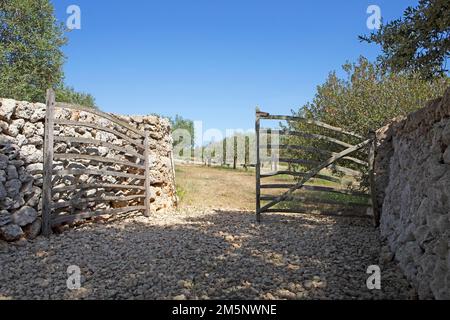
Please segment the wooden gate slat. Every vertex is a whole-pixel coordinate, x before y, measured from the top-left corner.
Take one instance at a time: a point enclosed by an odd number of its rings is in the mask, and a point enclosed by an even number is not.
[[[280,175],[287,175],[297,177],[305,177],[307,173],[303,172],[282,171],[277,171],[279,172],[273,172],[269,173],[261,174],[261,178],[267,178],[274,177]],[[314,178],[328,181],[333,182],[338,184],[342,183],[342,180],[338,178],[330,176],[318,174]]]
[[[144,183],[145,189],[145,215],[150,218],[151,211],[150,213],[151,190],[150,169],[150,160],[149,139],[149,134],[147,130],[145,132],[144,148],[145,148],[144,152],[145,162],[144,167],[145,165],[145,179]]]
[[[304,185],[303,184],[302,189],[303,190],[314,192],[326,192],[344,195],[349,195],[365,197],[370,197],[370,195],[366,193],[358,191],[348,190],[329,187],[328,187]],[[261,185],[261,189],[289,189],[293,188],[297,186],[296,184],[267,184],[265,185]]]
[[[360,139],[364,139],[364,137],[352,132],[344,130],[344,129],[329,125],[325,123],[318,121],[304,118],[300,117],[286,116],[276,115],[272,115],[265,113],[267,114],[262,114],[261,117],[262,118],[269,120],[281,120],[297,122],[301,122],[318,126],[319,127],[325,128],[336,132],[354,137]]]
[[[133,163],[129,161],[99,156],[88,155],[76,154],[67,153],[61,154],[62,153],[57,153],[55,154],[54,155],[54,159],[63,160],[86,160],[107,163],[117,164],[125,166],[137,168],[143,170],[144,170],[146,166],[134,163]]]
[[[304,146],[284,145],[280,145],[278,146],[271,146],[272,150],[274,149],[277,150],[291,150],[291,151],[295,150],[304,151],[312,153],[317,153],[322,155],[329,156],[336,155],[337,153],[330,151],[308,146]],[[369,166],[368,162],[362,160],[354,157],[344,157],[343,160],[347,160],[363,166],[367,167]],[[264,150],[264,148],[261,149]]]
[[[261,169],[260,146],[260,117],[263,115],[258,111],[257,110],[256,117],[255,127],[256,139],[256,210],[257,222],[261,223],[261,187],[260,189],[261,183]]]
[[[75,176],[85,175],[104,176],[111,176],[116,177],[129,178],[141,180],[145,180],[145,176],[144,175],[140,175],[118,172],[114,171],[100,170],[74,169],[69,169],[65,170],[54,170],[53,173],[56,176],[74,175]]]
[[[362,214],[353,214],[345,212],[344,213],[340,212],[333,211],[327,210],[320,210],[320,213],[313,213],[313,215],[325,216],[338,217],[345,217],[358,218],[365,219],[369,218],[369,216]],[[311,215],[311,209],[301,208],[297,209],[268,209],[264,212],[269,213],[283,213],[300,214]]]
[[[69,201],[57,202],[53,203],[52,209],[60,209],[72,206],[75,204],[83,204],[95,202],[122,202],[145,198],[145,195],[141,194],[140,195],[122,196],[112,196],[98,197],[86,198],[74,199]]]
[[[143,143],[139,141],[129,137],[126,135],[121,133],[116,130],[95,124],[90,123],[86,122],[73,121],[69,120],[64,120],[56,119],[55,122],[56,125],[82,127],[94,129],[105,132],[110,133],[123,139],[131,143],[138,148],[142,150],[144,150],[144,148]]]
[[[144,156],[135,151],[128,148],[122,147],[103,141],[95,139],[84,138],[80,137],[72,137],[56,136],[55,138],[55,142],[76,143],[82,144],[86,144],[98,146],[102,146],[107,148],[110,149],[124,153],[126,155],[130,155],[138,158],[142,160],[144,160]]]
[[[290,136],[296,136],[305,138],[310,139],[315,139],[327,141],[344,147],[346,148],[350,148],[354,146],[354,145],[348,143],[337,139],[318,134],[308,133],[300,131],[277,130],[276,130],[267,129],[267,134],[275,133],[280,135],[281,136],[285,135]]]
[[[145,190],[145,186],[130,185],[108,184],[79,184],[77,185],[73,185],[61,187],[53,188],[53,194],[70,191],[80,190],[95,189],[127,189],[134,190],[132,189],[141,190]]]
[[[308,204],[313,204],[318,203],[322,204],[347,206],[362,207],[370,207],[371,205],[369,202],[364,204],[365,203],[360,203],[348,201],[342,201],[331,199],[326,199],[317,197],[301,196],[294,196],[287,197],[286,201],[290,201],[288,202],[295,201],[300,202]],[[271,201],[277,198],[275,197],[277,196],[266,195],[262,195],[261,198],[262,201]]]
[[[55,98],[55,94],[52,89],[47,90],[46,107],[44,142],[43,188],[42,191],[42,234],[48,237],[51,233],[52,193],[52,178],[53,164],[54,142],[54,116]]]
[[[58,109],[59,108],[69,109],[77,111],[81,111],[93,114],[100,117],[105,119],[130,131],[142,137],[143,139],[144,135],[140,130],[139,130],[133,127],[127,123],[112,115],[106,113],[94,108],[86,107],[78,105],[66,103],[60,103],[60,102],[55,105]]]
[[[74,222],[105,215],[111,215],[129,213],[129,212],[145,210],[145,206],[134,206],[132,207],[127,207],[116,209],[103,210],[87,212],[80,213],[72,215],[62,216],[55,217],[52,221],[52,226],[56,226],[65,223],[72,223]]]

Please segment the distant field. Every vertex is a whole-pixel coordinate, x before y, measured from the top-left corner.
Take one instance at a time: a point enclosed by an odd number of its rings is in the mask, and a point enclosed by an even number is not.
[[[256,184],[254,171],[234,170],[226,168],[183,165],[177,165],[176,170],[177,192],[180,199],[180,208],[193,206],[197,207],[248,210],[255,210],[255,204]],[[338,194],[322,193],[315,193],[314,197],[322,199],[342,201],[343,207],[312,203],[303,203],[287,202],[278,207],[285,209],[301,206],[313,212],[329,211],[333,210],[358,211],[359,214],[363,212],[367,209],[359,205],[367,202],[364,198],[352,197]],[[264,179],[264,184],[280,184],[295,183],[295,180],[289,176],[281,175]],[[333,182],[317,179],[308,184],[312,185],[340,188],[345,188],[345,187]],[[261,194],[268,195],[277,195],[283,192],[284,190],[263,189]],[[311,192],[301,191],[295,195],[307,196],[311,196]],[[355,203],[355,207],[346,205],[350,202]]]
[[[255,210],[255,179],[254,172],[248,172],[223,168],[214,168],[195,166],[177,166],[176,170],[177,192],[180,199],[180,207],[192,206],[241,209],[244,210]]]

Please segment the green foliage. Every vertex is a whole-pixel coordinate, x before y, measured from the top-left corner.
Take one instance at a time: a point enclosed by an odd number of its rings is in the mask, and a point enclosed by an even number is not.
[[[56,92],[56,101],[70,103],[84,106],[88,107],[97,108],[95,103],[95,99],[92,95],[87,93],[77,92],[71,87],[62,86],[62,87],[57,89]]]
[[[186,142],[186,146],[182,146],[184,150],[184,148],[190,148],[191,150],[191,157],[195,156],[194,155],[195,141],[194,123],[192,120],[186,119],[178,115],[174,116],[176,117],[170,119],[171,124],[172,128],[172,132],[175,132],[177,130],[185,130],[190,134],[191,140],[192,141]],[[174,139],[174,143],[173,144],[174,146],[178,146],[183,142],[183,138],[181,136],[178,140]],[[180,156],[185,156],[182,154],[180,154]]]
[[[67,39],[64,34],[65,29],[63,24],[58,23],[54,15],[54,8],[49,0],[0,0],[0,97],[4,97],[33,102],[45,102],[47,88],[55,88],[58,101],[74,103],[95,107],[94,98],[88,94],[75,92],[74,89],[64,85],[64,76],[62,68],[65,60],[61,47],[67,43]]]
[[[63,78],[62,66],[64,62],[64,57],[60,47],[66,43],[66,39],[63,34],[63,26],[58,24],[54,16],[54,8],[48,0],[8,0],[0,2],[0,96],[36,102],[45,102],[45,93],[48,88],[60,85]]]
[[[316,95],[312,102],[293,112],[294,116],[317,120],[358,134],[366,138],[369,132],[380,128],[396,117],[404,116],[423,107],[427,101],[437,98],[443,95],[450,82],[448,77],[443,77],[428,81],[422,79],[418,73],[404,73],[398,74],[385,72],[378,66],[361,57],[357,63],[348,63],[343,66],[346,76],[340,79],[333,71],[324,84],[318,86]],[[295,122],[291,121],[285,128],[289,130],[323,135],[335,138],[353,145],[361,141],[357,139],[303,122]],[[294,137],[290,136],[283,139],[282,144],[297,145],[335,152],[343,151],[343,147],[327,141],[305,137]],[[301,159],[316,161],[322,161],[329,158],[330,154],[307,150],[291,150],[282,152],[281,157]],[[337,165],[363,172],[360,188],[367,187],[367,168],[352,161],[344,159],[339,161]],[[350,156],[367,161],[367,153],[359,152]],[[311,168],[304,165],[296,165],[292,168],[297,171],[304,171]],[[335,174],[339,171],[335,170]]]
[[[420,0],[416,8],[408,7],[404,13],[403,18],[392,21],[387,24],[382,26],[380,30],[368,36],[361,36],[360,40],[381,45],[383,50],[383,55],[379,58],[383,66],[388,68],[394,72],[419,72],[422,78],[430,79],[439,76],[445,75],[448,71],[446,68],[446,62],[449,56],[450,48],[450,2],[447,0]]]
[[[423,107],[427,101],[442,96],[450,82],[448,77],[437,78],[431,81],[422,80],[418,73],[407,74],[385,73],[382,69],[361,56],[357,63],[347,63],[343,67],[347,77],[340,79],[334,72],[330,74],[326,82],[317,88],[317,93],[312,103],[306,106],[313,118],[318,119],[326,123],[366,136],[370,130],[375,130],[381,127],[395,117],[404,116]]]

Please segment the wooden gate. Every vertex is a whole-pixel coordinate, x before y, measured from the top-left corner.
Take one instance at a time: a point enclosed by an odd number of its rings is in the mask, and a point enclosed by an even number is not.
[[[379,215],[377,207],[374,179],[374,166],[376,141],[374,132],[367,138],[321,122],[300,117],[272,115],[268,113],[257,111],[256,116],[256,135],[257,155],[256,172],[256,214],[259,223],[263,213],[312,213],[305,205],[313,203],[326,205],[333,209],[321,213],[327,215],[345,215],[332,208],[345,206],[351,209],[356,206],[365,208],[364,216],[369,216],[366,209],[371,208],[370,212],[376,226],[379,226]],[[283,127],[285,129],[262,128],[260,123],[264,120],[276,120],[281,124],[285,121],[291,124],[300,124],[304,130],[292,130],[292,125]],[[360,182],[357,190],[351,189],[342,185],[344,176],[357,177],[360,181],[364,176],[367,187],[363,191]],[[282,177],[292,177],[292,183],[282,183],[278,181],[262,185],[262,181]],[[298,137],[309,143],[298,144],[290,142],[289,137]],[[263,154],[269,162],[271,171],[263,173],[264,163]],[[286,190],[280,194],[262,194],[262,190],[282,190]],[[321,185],[316,181],[323,181],[330,185]],[[261,139],[265,135],[266,139],[263,144]],[[317,142],[326,148],[316,146]],[[297,152],[300,156],[291,156]],[[282,163],[287,166],[283,170]],[[294,207],[286,204],[294,204]]]
[[[142,211],[148,216],[150,212],[149,135],[147,131],[143,132],[114,116],[92,108],[69,104],[56,102],[54,90],[47,90],[47,106],[45,124],[43,189],[42,201],[43,211],[43,222],[42,231],[44,235],[50,235],[53,226],[105,215],[121,214],[136,211]],[[127,145],[116,145],[100,139],[95,139],[88,137],[55,135],[55,126],[59,127],[59,132],[63,132],[62,128],[66,127],[75,128],[86,128],[112,135],[123,140]],[[115,156],[111,157],[88,154],[83,154],[69,150],[55,152],[55,145],[59,143],[103,147],[115,151]],[[66,110],[73,112],[83,112],[93,115],[98,119],[106,120],[109,126],[94,122],[59,119],[55,116],[58,109],[62,112]],[[55,169],[55,161],[69,162],[74,161],[84,161],[121,166],[119,170],[77,167]],[[96,204],[115,203],[132,203],[131,205],[101,210],[77,210],[73,207],[88,203],[91,209]],[[127,179],[119,184],[103,182],[93,183],[88,180],[80,183],[79,176],[100,177],[109,177]],[[104,195],[114,190],[118,190],[128,192],[126,196],[117,196],[115,191],[113,196]],[[74,183],[60,183],[55,187],[60,177]],[[98,191],[104,191],[102,196],[98,196]],[[62,199],[62,195],[71,199]],[[92,196],[86,196],[91,191]],[[135,159],[134,163],[128,159]]]

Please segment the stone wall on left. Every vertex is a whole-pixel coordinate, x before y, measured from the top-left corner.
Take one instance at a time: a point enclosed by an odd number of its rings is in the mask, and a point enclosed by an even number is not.
[[[41,197],[43,181],[43,162],[44,128],[46,109],[46,104],[24,102],[7,99],[0,99],[0,240],[11,242],[23,239],[34,239],[41,233],[41,214],[42,208]],[[152,173],[155,177],[155,185],[151,186],[152,201],[151,205],[153,211],[168,210],[174,207],[176,203],[176,194],[171,157],[172,143],[170,123],[165,119],[153,116],[118,116],[123,120],[137,128],[149,130],[152,141],[150,153],[152,160]],[[75,115],[71,113],[63,115],[68,119],[84,117],[88,121],[97,121],[98,119],[89,115],[79,113]],[[119,139],[115,140],[114,136],[97,134],[102,139],[106,142],[117,144],[123,143]],[[105,157],[109,151],[114,158],[113,152],[103,148],[98,148]],[[79,136],[91,135],[95,137],[97,133],[82,131]],[[78,135],[79,131],[71,130]]]

